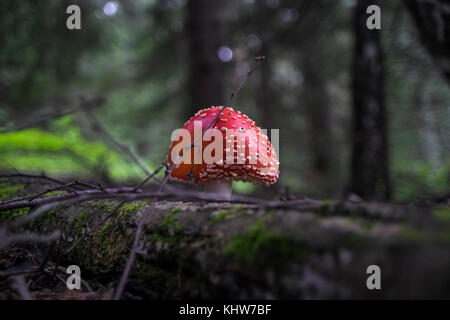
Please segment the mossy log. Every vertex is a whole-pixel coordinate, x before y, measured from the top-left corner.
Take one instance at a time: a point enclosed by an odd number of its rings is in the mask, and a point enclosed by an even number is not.
[[[448,207],[421,209],[395,206],[393,210],[400,210],[403,219],[386,219],[381,215],[376,218],[362,214],[362,210],[351,212],[327,201],[318,210],[301,210],[294,208],[269,209],[256,205],[222,203],[158,201],[151,213],[139,246],[138,255],[126,290],[135,296],[147,298],[220,298],[255,299],[287,298],[291,299],[316,298],[450,298],[450,216]],[[122,204],[117,200],[96,200],[69,205],[59,205],[26,227],[37,232],[48,232],[54,229],[61,229],[62,235],[54,249],[60,254],[60,263],[80,265],[84,279],[102,276],[118,280],[130,250],[137,224],[148,201],[127,202]],[[366,285],[369,265],[378,265],[381,270],[381,290],[369,290]]]

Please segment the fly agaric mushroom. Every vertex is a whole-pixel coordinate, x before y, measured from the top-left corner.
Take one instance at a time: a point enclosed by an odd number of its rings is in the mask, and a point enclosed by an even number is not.
[[[204,191],[215,193],[226,199],[231,198],[232,181],[242,181],[269,186],[277,181],[279,174],[279,163],[275,152],[268,138],[256,124],[246,115],[227,106],[213,123],[223,106],[200,110],[184,124],[183,128],[175,132],[172,136],[172,142],[167,155],[167,166],[172,167],[176,163],[170,174],[170,179],[180,182],[199,184],[205,184]],[[212,125],[208,128],[212,121]]]

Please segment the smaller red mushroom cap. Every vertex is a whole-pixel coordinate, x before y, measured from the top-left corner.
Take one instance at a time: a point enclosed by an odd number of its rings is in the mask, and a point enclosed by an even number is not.
[[[219,113],[222,106],[200,110],[183,125],[185,136],[176,133],[167,155],[167,163],[170,168],[174,162],[172,152],[176,152],[174,157],[177,162],[170,175],[170,179],[181,182],[204,183],[216,181],[231,180],[237,180],[261,184],[270,185],[278,181],[279,171],[279,163],[275,152],[268,138],[256,124],[246,115],[227,106],[219,117],[203,136],[201,134]],[[213,161],[206,161],[205,152],[214,149],[209,145],[214,143],[221,148],[222,157],[214,151],[210,153],[213,157]],[[220,132],[221,145],[211,133],[214,128],[216,134]],[[194,136],[194,126],[197,122],[198,129],[201,122],[201,130],[196,131],[201,135]],[[201,156],[195,162],[194,153],[201,151]],[[195,141],[195,148],[185,148]],[[183,141],[187,135],[188,141]]]

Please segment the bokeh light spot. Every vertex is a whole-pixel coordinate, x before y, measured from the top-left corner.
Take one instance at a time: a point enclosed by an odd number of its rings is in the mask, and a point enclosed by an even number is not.
[[[103,10],[104,14],[108,16],[113,16],[117,13],[119,5],[118,4],[116,1],[109,1],[104,5]]]
[[[223,46],[219,48],[217,52],[219,59],[224,62],[228,62],[232,59],[233,55],[233,54],[232,50],[229,47]]]

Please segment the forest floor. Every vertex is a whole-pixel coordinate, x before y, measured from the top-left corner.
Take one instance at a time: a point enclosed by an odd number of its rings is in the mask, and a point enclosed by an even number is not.
[[[271,208],[255,204],[196,201],[158,201],[152,211],[141,238],[135,263],[123,297],[127,299],[229,298],[237,299],[322,299],[375,298],[379,299],[400,298],[450,298],[450,217],[449,198],[401,205],[363,202],[350,205],[343,202],[326,200],[320,202],[320,206],[312,208]],[[15,282],[17,274],[23,276],[33,299],[110,299],[127,260],[138,222],[149,200],[130,201],[119,206],[120,200],[101,199],[69,204],[61,203],[36,219],[14,230],[15,235],[29,231],[47,235],[57,229],[61,231],[60,239],[51,245],[25,244],[14,242],[0,250],[0,299],[20,299],[20,293]],[[43,186],[32,186],[14,182],[0,184],[0,201],[34,193]],[[69,290],[66,285],[68,265],[78,265],[81,270],[82,286],[80,290]],[[367,268],[372,265],[379,265],[381,273],[381,290],[368,290],[366,283],[368,277]],[[5,227],[18,216],[26,214],[28,208],[0,212],[0,219]]]

